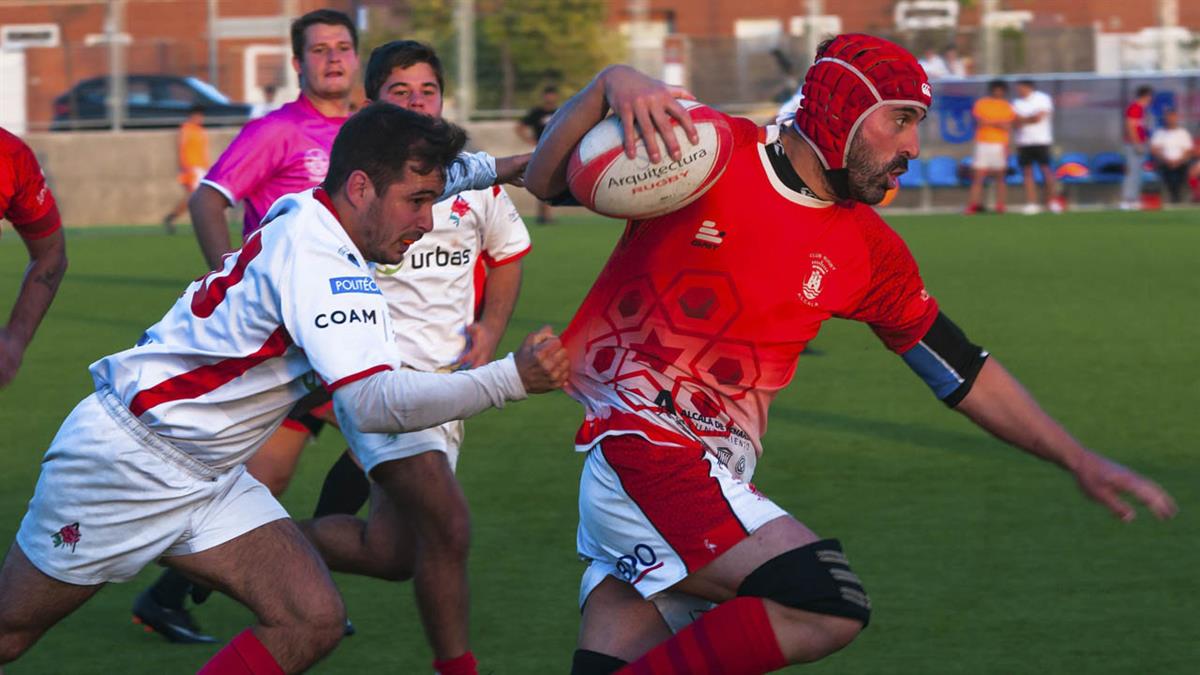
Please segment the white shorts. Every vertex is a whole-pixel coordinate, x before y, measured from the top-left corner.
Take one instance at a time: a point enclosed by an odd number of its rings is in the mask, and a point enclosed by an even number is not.
[[[80,586],[128,580],[159,557],[190,554],[213,548],[270,522],[289,517],[285,510],[263,485],[247,473],[242,465],[219,473],[190,457],[145,426],[106,388],[82,400],[64,422],[46,454],[32,500],[16,537],[21,550],[39,570],[55,579]]]
[[[730,471],[701,446],[686,448],[655,445],[638,436],[627,435],[606,438],[588,452],[581,476],[577,546],[580,557],[590,563],[581,582],[580,606],[607,575],[629,583],[645,598],[653,600],[675,631],[693,619],[696,614],[711,607],[709,602],[667,590],[693,572],[699,570],[765,524],[788,514],[749,484],[735,479]]]
[[[972,168],[982,170],[1003,170],[1007,168],[1007,146],[1001,143],[977,142],[975,146]]]
[[[408,458],[430,451],[442,452],[447,455],[451,469],[455,471],[460,448],[464,437],[464,423],[460,421],[452,421],[442,425],[418,431],[400,434],[364,433],[343,424],[341,430],[355,456],[368,476],[372,469],[384,462]]]

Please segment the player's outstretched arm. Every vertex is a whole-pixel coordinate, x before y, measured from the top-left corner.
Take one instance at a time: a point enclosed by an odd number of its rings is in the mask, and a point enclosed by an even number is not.
[[[209,185],[201,184],[190,197],[188,203],[189,212],[197,239],[206,262],[211,270],[220,270],[223,256],[233,250],[228,230],[227,211],[230,205],[223,194]]]
[[[634,158],[638,139],[644,141],[650,161],[657,164],[662,158],[659,136],[671,158],[680,159],[681,150],[670,125],[673,117],[683,128],[692,144],[699,143],[698,136],[690,117],[675,99],[687,93],[647,76],[628,66],[618,65],[609,67],[599,73],[590,84],[564,104],[551,120],[540,140],[525,174],[526,188],[541,199],[552,199],[566,191],[566,168],[572,150],[582,137],[611,110],[621,120],[625,134],[624,145],[627,156]]]
[[[44,237],[24,240],[31,260],[6,325],[0,327],[0,387],[6,386],[16,375],[27,347],[53,299],[67,268],[65,237],[61,228]],[[59,220],[56,206],[43,219]]]
[[[978,425],[997,437],[1041,458],[1055,463],[1072,472],[1081,490],[1090,498],[1102,504],[1122,520],[1129,521],[1135,517],[1135,510],[1121,498],[1126,494],[1132,495],[1160,519],[1172,518],[1178,510],[1171,496],[1154,482],[1084,447],[1064,428],[1044,411],[1020,383],[999,364],[993,355],[985,362],[970,391],[956,408]]]
[[[569,362],[562,344],[549,327],[527,336],[517,353],[475,369],[446,374],[421,372],[403,369],[380,372],[338,388],[334,393],[335,409],[339,419],[349,415],[355,427],[366,433],[400,433],[427,428],[450,421],[470,417],[492,407],[502,408],[506,402],[524,399],[529,393],[545,393],[562,387],[567,379]]]

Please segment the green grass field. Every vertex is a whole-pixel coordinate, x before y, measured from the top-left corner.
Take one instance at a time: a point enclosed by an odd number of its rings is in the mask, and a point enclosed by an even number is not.
[[[896,217],[894,223],[920,260],[927,284],[950,316],[1001,360],[1084,442],[1160,480],[1183,509],[1176,521],[1120,523],[1081,497],[1067,475],[992,440],[937,402],[920,382],[861,325],[831,321],[802,360],[793,386],[776,401],[755,483],[819,534],[841,538],[875,605],[872,625],[852,646],[807,671],[818,673],[1106,673],[1137,674],[1194,673],[1198,665],[1200,533],[1194,516],[1200,495],[1200,321],[1200,211],[1143,214],[1093,213],[1058,216]],[[573,552],[579,458],[571,442],[581,409],[557,393],[471,420],[459,472],[474,513],[472,644],[485,673],[567,673],[578,623],[576,600],[580,565]],[[40,458],[69,410],[92,389],[86,366],[98,357],[131,346],[203,268],[196,244],[187,231],[171,238],[154,229],[111,228],[69,232],[70,271],[14,385],[0,392],[0,547],[11,542],[37,477]],[[133,583],[110,586],[53,630],[6,673],[193,673],[216,649],[170,645],[130,624],[131,599],[158,571],[154,567]],[[562,329],[607,256],[620,227],[598,219],[572,219],[534,230],[523,293],[505,345],[546,322]],[[430,659],[408,585],[339,575],[337,579],[358,632],[315,669],[319,673],[428,673]],[[326,432],[307,452],[284,503],[299,518],[309,515],[326,468],[343,447],[339,434]],[[225,597],[214,597],[196,613],[205,629],[227,639],[250,622],[249,613]],[[6,317],[26,258],[11,230],[0,241],[0,309]]]

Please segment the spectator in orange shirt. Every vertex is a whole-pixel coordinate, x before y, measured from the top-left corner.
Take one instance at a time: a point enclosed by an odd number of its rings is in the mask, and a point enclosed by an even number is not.
[[[183,188],[184,194],[163,220],[163,224],[169,234],[175,233],[174,220],[186,211],[189,198],[210,166],[209,139],[206,131],[203,126],[205,114],[203,105],[194,105],[189,111],[187,119],[180,125],[178,133],[178,145],[179,172],[177,180]]]
[[[994,80],[988,83],[989,94],[975,102],[973,113],[976,122],[975,149],[973,160],[973,176],[966,213],[971,214],[983,211],[982,192],[985,179],[990,176],[994,179],[996,187],[996,212],[1001,213],[1005,210],[1006,186],[1005,179],[1008,163],[1008,148],[1010,133],[1016,114],[1008,100],[1008,86],[1003,80]]]

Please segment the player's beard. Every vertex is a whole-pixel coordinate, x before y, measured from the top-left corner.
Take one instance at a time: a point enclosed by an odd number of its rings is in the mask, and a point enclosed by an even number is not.
[[[847,160],[849,199],[871,205],[881,202],[890,186],[889,174],[898,170],[907,170],[909,160],[902,156],[897,156],[891,160],[881,164],[873,161],[870,148],[861,135],[853,138]]]

